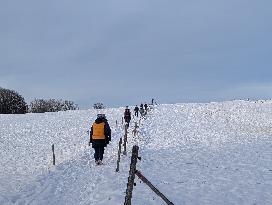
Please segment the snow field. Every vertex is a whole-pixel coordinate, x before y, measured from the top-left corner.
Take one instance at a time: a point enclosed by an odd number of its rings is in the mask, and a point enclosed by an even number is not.
[[[0,115],[0,204],[76,204],[115,205],[123,204],[125,193],[132,147],[135,143],[139,145],[139,154],[143,159],[137,163],[137,168],[163,193],[176,205],[187,204],[191,205],[204,204],[260,204],[268,205],[272,204],[272,101],[263,102],[237,101],[219,103],[158,105],[148,114],[147,119],[141,121],[138,138],[132,136],[133,122],[130,126],[128,137],[128,156],[121,156],[120,169],[119,173],[115,173],[119,138],[123,137],[124,131],[121,121],[124,108],[104,110],[112,130],[112,141],[105,150],[104,166],[95,166],[93,158],[93,150],[88,145],[88,131],[96,116],[99,111],[95,110],[59,112],[53,113],[17,115]],[[166,204],[136,177],[133,193],[132,204],[142,205],[151,204],[157,205]],[[56,166],[52,166],[51,144],[55,144]],[[116,127],[116,119],[119,125]]]

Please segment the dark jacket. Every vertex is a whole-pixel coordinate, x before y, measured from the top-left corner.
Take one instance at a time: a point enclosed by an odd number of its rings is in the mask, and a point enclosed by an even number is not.
[[[90,143],[92,143],[92,147],[94,147],[92,148],[101,146],[106,147],[108,143],[109,145],[109,141],[111,141],[111,130],[109,125],[107,119],[103,118],[97,118],[95,121],[95,123],[99,124],[104,122],[105,123],[104,130],[105,139],[94,139],[92,138],[93,134],[93,126],[91,127],[90,138]]]
[[[131,120],[131,114],[130,109],[125,109],[124,116],[125,121],[128,122]]]
[[[147,110],[148,106],[146,103],[144,106],[145,110]]]

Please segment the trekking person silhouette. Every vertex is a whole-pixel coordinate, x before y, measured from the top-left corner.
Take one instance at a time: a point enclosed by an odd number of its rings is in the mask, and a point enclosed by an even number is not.
[[[134,109],[134,113],[135,111],[134,115],[137,117],[138,117],[139,109],[140,108],[136,105]]]
[[[98,165],[104,164],[102,162],[104,153],[104,149],[111,140],[111,129],[106,118],[105,114],[98,114],[96,119],[91,128],[89,145],[89,147],[92,142],[92,149],[93,147],[95,151],[94,155],[95,163]]]
[[[124,113],[124,117],[125,121],[126,122],[128,127],[129,127],[129,125],[131,118],[131,113],[129,108],[128,107],[127,105]]]
[[[142,102],[140,105],[140,112],[142,118],[144,115],[144,110]]]
[[[145,110],[145,114],[147,114],[148,108],[148,106],[146,102],[144,105]]]

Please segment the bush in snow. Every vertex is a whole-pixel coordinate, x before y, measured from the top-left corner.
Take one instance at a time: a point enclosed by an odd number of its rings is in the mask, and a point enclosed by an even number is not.
[[[94,109],[103,109],[106,107],[102,104],[104,103],[95,103],[93,106]]]
[[[78,107],[74,102],[66,100],[65,101],[53,99],[47,99],[49,100],[41,99],[36,99],[30,103],[30,112],[35,113],[53,112],[70,110],[74,110],[78,109]]]
[[[0,89],[0,114],[25,114],[27,111],[28,110],[27,105],[25,102],[24,98],[16,92],[17,91],[1,88]]]

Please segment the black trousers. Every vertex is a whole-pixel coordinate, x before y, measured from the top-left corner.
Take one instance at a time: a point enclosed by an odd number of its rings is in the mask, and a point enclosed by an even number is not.
[[[94,152],[94,157],[96,161],[99,160],[103,160],[104,148],[104,146],[97,146],[99,147],[94,147],[95,153]]]

